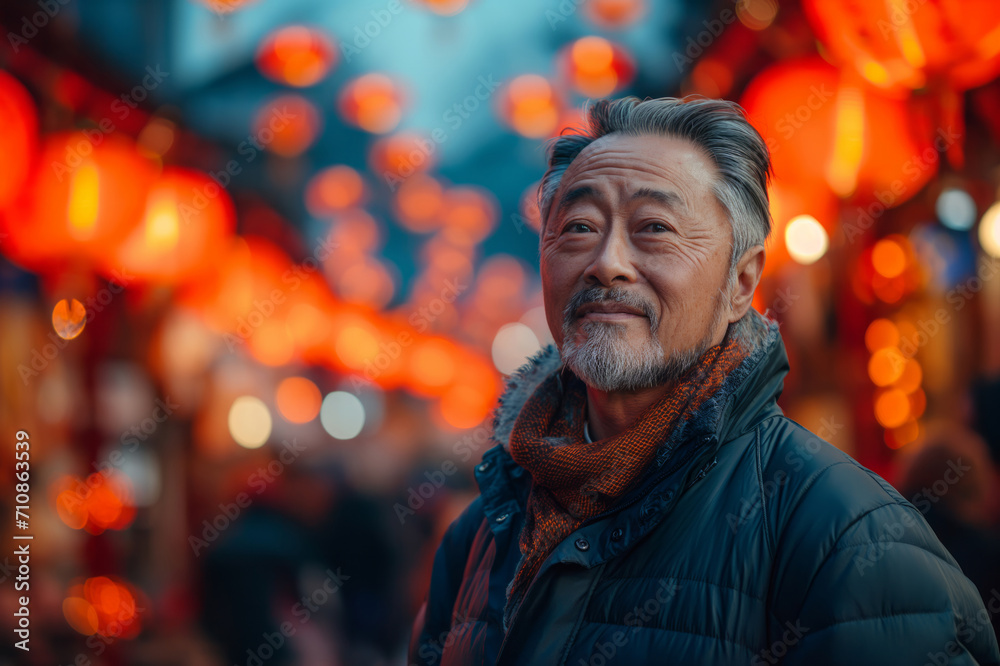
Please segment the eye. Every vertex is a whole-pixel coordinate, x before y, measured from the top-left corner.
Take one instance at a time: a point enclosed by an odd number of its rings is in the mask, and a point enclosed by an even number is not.
[[[653,220],[648,223],[643,229],[651,229],[656,232],[659,233],[672,231],[672,228],[668,225],[661,221]]]
[[[586,222],[580,221],[572,221],[565,226],[564,230],[568,232],[575,232],[575,228],[581,227],[586,230],[590,230],[590,228]]]

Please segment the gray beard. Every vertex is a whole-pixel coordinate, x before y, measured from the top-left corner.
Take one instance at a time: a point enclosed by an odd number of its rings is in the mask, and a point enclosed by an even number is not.
[[[567,306],[568,317],[564,318],[563,331],[563,345],[560,351],[563,365],[569,368],[590,387],[607,392],[631,392],[677,382],[693,367],[704,352],[710,348],[714,331],[723,317],[722,293],[716,293],[712,323],[703,338],[691,349],[674,351],[667,356],[656,334],[658,322],[654,314],[648,311],[644,304],[636,303],[626,298],[602,298],[591,291],[577,295],[587,300],[576,299]],[[649,333],[637,350],[629,339],[628,323],[611,321],[589,321],[573,324],[572,314],[580,304],[595,301],[624,302],[647,311],[650,326]]]

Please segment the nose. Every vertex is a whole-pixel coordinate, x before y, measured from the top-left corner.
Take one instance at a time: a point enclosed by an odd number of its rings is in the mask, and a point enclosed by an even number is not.
[[[628,283],[636,281],[637,276],[634,264],[632,247],[623,232],[618,231],[608,233],[597,250],[597,254],[585,271],[584,278],[589,285],[600,284],[606,287],[612,287],[616,279]]]

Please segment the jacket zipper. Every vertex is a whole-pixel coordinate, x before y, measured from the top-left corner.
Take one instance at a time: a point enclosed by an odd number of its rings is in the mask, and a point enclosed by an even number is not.
[[[499,664],[505,648],[518,618],[529,596],[531,590],[535,585],[540,576],[536,575],[527,588],[518,607],[515,611],[497,654],[496,664]],[[580,527],[591,524],[602,518],[622,510],[636,503],[648,494],[636,493],[636,496],[625,503],[617,506],[582,523]],[[651,489],[656,487],[660,482],[693,458],[697,450],[692,448],[691,452],[681,459],[674,465],[660,474],[650,483]],[[715,459],[700,470],[696,480],[702,478],[715,463]]]

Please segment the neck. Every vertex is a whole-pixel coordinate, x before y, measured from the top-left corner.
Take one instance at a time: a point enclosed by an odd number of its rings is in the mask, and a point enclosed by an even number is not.
[[[632,426],[641,414],[673,388],[673,383],[630,392],[607,392],[587,386],[587,402],[586,409],[591,439],[595,441],[615,436]]]

